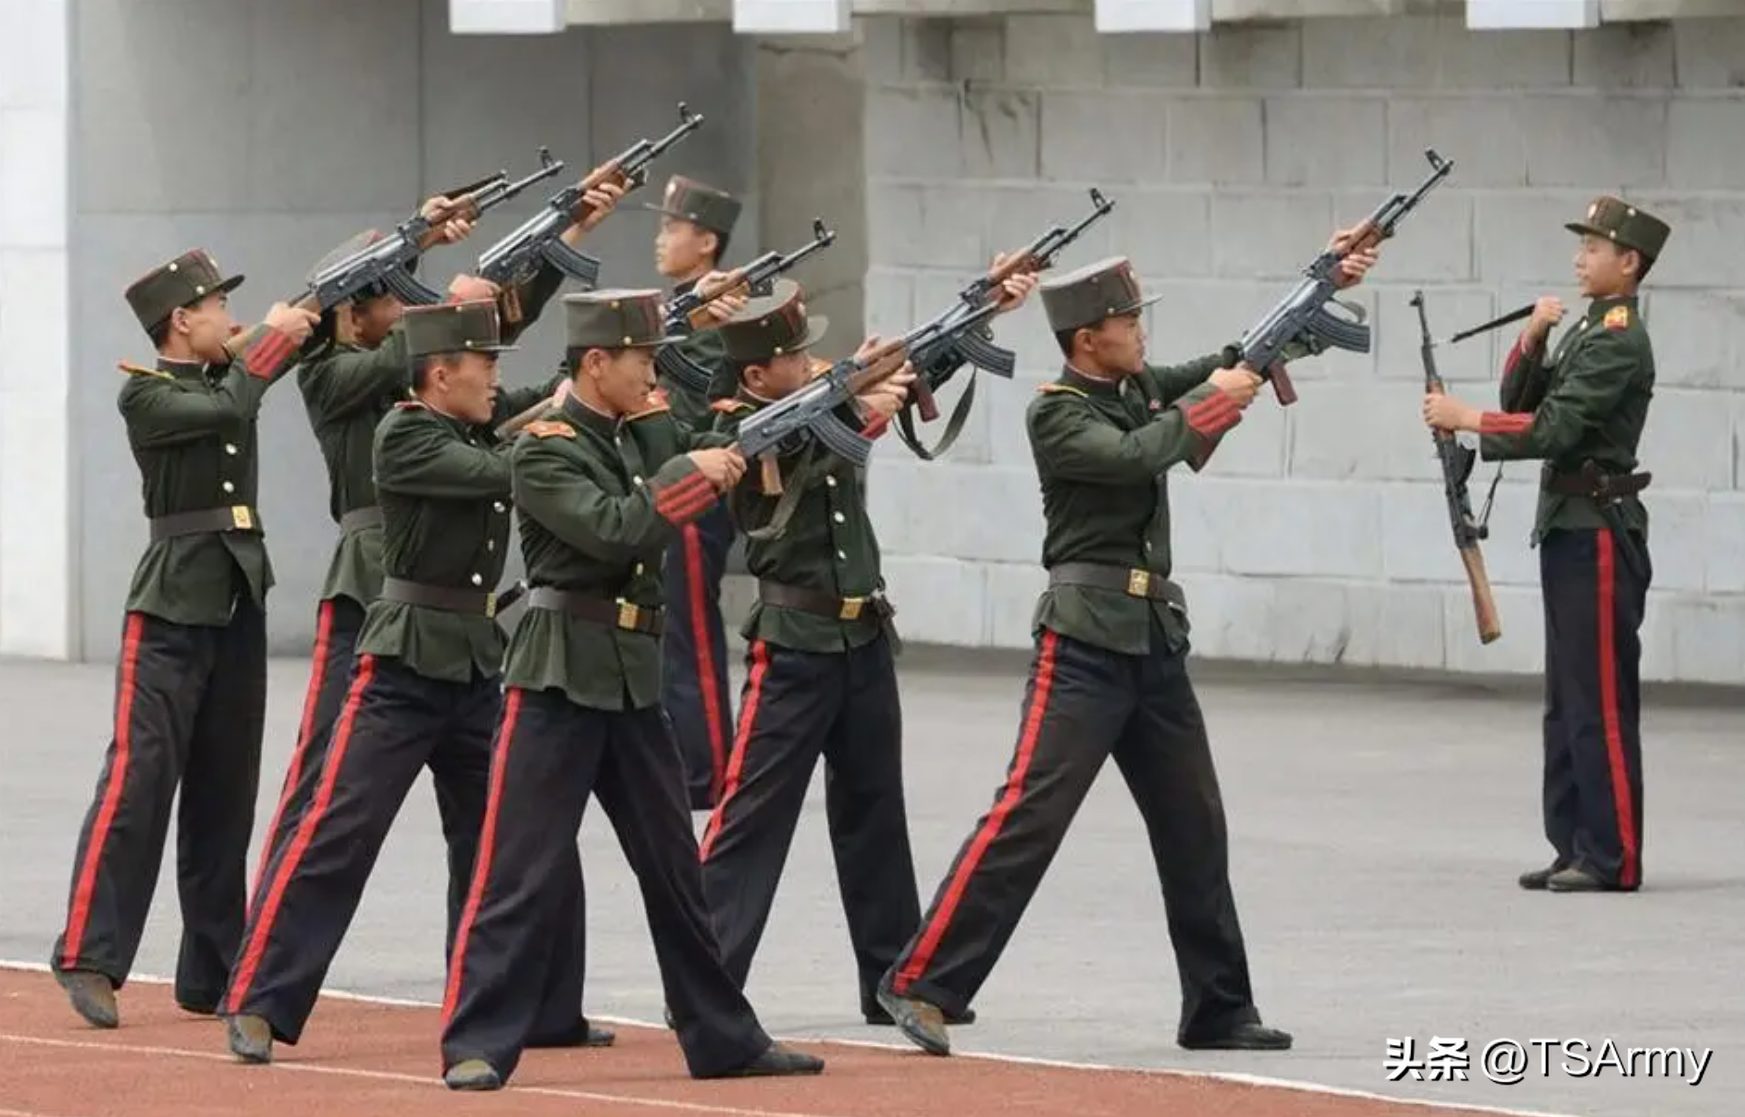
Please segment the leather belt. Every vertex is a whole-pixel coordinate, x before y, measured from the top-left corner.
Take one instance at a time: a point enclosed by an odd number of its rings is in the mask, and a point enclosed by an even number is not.
[[[530,588],[528,595],[528,607],[562,612],[572,617],[626,630],[659,636],[664,628],[664,610],[659,607],[640,606],[628,601],[544,586]]]
[[[1135,597],[1164,601],[1180,609],[1185,609],[1185,596],[1180,587],[1163,575],[1148,570],[1085,562],[1069,562],[1055,565],[1049,572],[1050,586],[1079,586],[1111,590]]]
[[[1579,472],[1561,472],[1547,462],[1542,471],[1542,487],[1547,491],[1560,495],[1584,497],[1602,502],[1609,503],[1639,492],[1649,486],[1653,474],[1646,472],[1620,475],[1606,473],[1591,459],[1584,463]]]
[[[156,542],[185,536],[236,531],[258,531],[260,527],[258,514],[248,505],[236,505],[166,515],[152,518],[149,522],[151,542]]]
[[[840,597],[821,591],[764,580],[758,582],[760,600],[767,605],[795,610],[843,621],[856,621],[870,616],[882,621],[894,616],[895,610],[883,593],[852,597]]]
[[[369,506],[355,509],[342,515],[339,521],[340,530],[346,534],[365,528],[382,526],[385,520],[380,506]]]
[[[477,591],[420,583],[388,576],[384,581],[379,600],[460,613],[494,618],[497,610],[497,594],[493,591]]]

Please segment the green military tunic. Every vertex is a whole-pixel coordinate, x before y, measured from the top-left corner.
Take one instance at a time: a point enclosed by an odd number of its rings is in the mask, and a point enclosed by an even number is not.
[[[373,450],[376,494],[384,513],[382,568],[386,577],[468,593],[494,593],[503,574],[510,531],[509,443],[498,443],[488,427],[476,427],[410,400],[397,403],[377,427]],[[358,653],[399,659],[410,669],[430,679],[466,683],[478,674],[493,678],[500,672],[505,648],[505,636],[494,616],[378,599],[370,602],[358,645]],[[499,393],[492,426],[555,391],[561,377],[554,377],[544,385]]]
[[[1241,420],[1233,400],[1206,381],[1225,361],[1220,353],[1174,367],[1152,368],[1119,382],[1088,377],[1067,366],[1057,381],[1044,385],[1027,410],[1027,427],[1042,489],[1045,529],[1042,562],[1048,569],[1067,562],[1085,562],[1146,572],[1153,578],[1168,579],[1172,567],[1166,470],[1183,461],[1196,471],[1203,468],[1225,431]],[[1065,585],[1048,587],[1040,596],[1032,624],[1120,654],[1143,655],[1149,651],[1153,615],[1173,642],[1185,641],[1188,629],[1185,605],[1178,610],[1161,601],[1096,587]]]
[[[514,443],[511,464],[521,541],[529,584],[622,603],[624,618],[658,614],[662,607],[661,556],[680,528],[713,506],[716,493],[685,454],[695,449],[727,445],[731,440],[706,432],[695,433],[677,421],[664,400],[635,416],[613,419],[571,397],[549,418],[530,425]],[[529,608],[515,629],[508,653],[504,685],[534,690],[559,689],[580,707],[615,711],[647,708],[660,702],[661,645],[656,635],[548,609]]]
[[[1575,326],[1564,333],[1548,360],[1542,350],[1529,357],[1521,354],[1518,343],[1508,360],[1500,390],[1502,412],[1484,412],[1480,427],[1480,451],[1486,460],[1543,459],[1547,473],[1578,474],[1590,458],[1606,473],[1622,475],[1634,470],[1655,380],[1652,347],[1635,296],[1593,300]],[[1555,493],[1542,486],[1535,517],[1534,541],[1553,528],[1595,529],[1613,526],[1591,498]],[[1646,533],[1648,522],[1647,510],[1634,493],[1621,497],[1614,508],[1621,526]]]
[[[859,602],[884,589],[879,545],[866,508],[865,471],[836,456],[811,439],[803,450],[777,457],[785,487],[799,485],[801,493],[783,530],[773,539],[747,538],[745,554],[749,572],[758,579]],[[816,653],[840,652],[871,643],[881,633],[877,615],[871,607],[862,608],[857,618],[846,620],[756,601],[740,631],[747,640],[764,640],[781,647]],[[768,526],[783,496],[762,492],[760,471],[754,462],[731,495],[729,504],[737,525],[749,532]],[[770,403],[742,388],[736,396],[717,405],[716,432],[732,440],[744,420]],[[886,425],[881,420],[863,429],[868,436],[882,434]]]
[[[244,575],[256,607],[265,610],[265,595],[275,582],[258,513],[258,410],[268,388],[293,367],[297,346],[285,334],[261,324],[244,336],[238,357],[219,367],[160,359],[154,371],[123,365],[129,377],[120,390],[118,404],[143,482],[143,506],[148,519],[228,509],[236,529],[181,535],[149,543],[136,568],[125,608],[184,625],[225,625],[231,617],[234,572]]]

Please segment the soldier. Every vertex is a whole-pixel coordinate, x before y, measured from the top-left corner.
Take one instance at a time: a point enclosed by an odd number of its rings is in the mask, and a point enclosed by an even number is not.
[[[826,812],[842,898],[857,964],[861,1011],[869,1025],[893,1022],[877,1001],[877,986],[919,924],[920,910],[908,832],[902,774],[900,701],[893,659],[892,608],[884,597],[878,543],[864,503],[863,471],[814,444],[784,457],[787,495],[764,494],[756,472],[741,481],[729,498],[737,525],[748,533],[747,564],[758,581],[758,598],[745,625],[747,676],[725,790],[701,841],[704,893],[728,970],[743,988],[768,918],[809,783],[821,755],[827,763]],[[827,318],[808,315],[797,283],[783,279],[770,297],[755,299],[720,330],[739,387],[735,398],[717,403],[717,431],[732,436],[745,418],[805,385],[813,375],[808,350],[826,334]],[[848,416],[877,438],[905,401],[907,378],[893,378],[866,396],[867,414]],[[1020,305],[1037,283],[1032,274],[1006,281],[1002,314]],[[779,531],[769,530],[783,500],[792,507]],[[947,371],[962,363],[954,352],[942,359]],[[970,1023],[973,1013],[954,1014],[953,1023]],[[880,340],[872,337],[861,348],[868,353]]]
[[[1186,666],[1189,627],[1183,593],[1169,578],[1171,567],[1166,471],[1181,462],[1198,472],[1256,394],[1260,378],[1219,353],[1168,369],[1146,365],[1140,312],[1159,296],[1144,297],[1128,259],[1116,256],[1042,284],[1044,310],[1067,362],[1059,379],[1043,386],[1027,411],[1027,430],[1042,486],[1045,527],[1043,562],[1050,575],[1035,615],[1036,644],[1014,756],[997,798],[959,851],[918,931],[881,983],[879,998],[909,1040],[935,1055],[950,1054],[946,1015],[965,1011],[996,963],[1106,758],[1112,755],[1147,826],[1177,958],[1183,1002],[1177,1040],[1185,1048],[1287,1049],[1292,1037],[1259,1022],[1227,867],[1226,823],[1206,730]],[[1341,283],[1355,283],[1375,257],[1369,252],[1347,258]]]
[[[733,723],[724,628],[718,599],[735,528],[723,501],[683,528],[664,558],[663,580],[670,623],[663,633],[662,703],[685,762],[692,810],[708,810],[716,804],[723,784]],[[662,214],[655,246],[656,265],[662,276],[674,280],[673,296],[681,295],[712,276],[726,254],[742,203],[726,192],[682,176],[670,178],[661,202],[644,207]],[[735,390],[723,369],[723,344],[715,330],[701,330],[673,342],[695,368],[712,373],[713,380],[688,377],[681,372],[659,378],[676,418],[700,432],[712,424],[711,402]],[[709,304],[710,314],[723,321],[744,305],[743,295],[726,295]]]
[[[383,513],[383,586],[366,611],[349,689],[312,799],[261,881],[223,1007],[232,1051],[245,1062],[270,1062],[273,1039],[296,1044],[398,809],[422,767],[430,767],[449,852],[451,889],[470,878],[485,816],[491,736],[499,708],[504,634],[495,619],[495,589],[504,569],[510,527],[508,445],[497,444],[490,427],[546,397],[562,399],[561,376],[544,386],[498,394],[497,354],[511,347],[501,342],[495,285],[464,275],[454,281],[450,302],[405,311],[403,326],[413,397],[396,404],[377,429],[372,455],[375,492]],[[559,1029],[576,1024],[580,990],[538,981],[523,987],[535,1014]],[[556,931],[555,890],[547,888],[538,918]],[[553,934],[553,952],[570,940]]]
[[[1518,878],[1524,889],[1572,892],[1637,890],[1641,883],[1642,781],[1639,728],[1639,637],[1652,571],[1647,539],[1648,515],[1637,494],[1649,484],[1650,473],[1633,473],[1656,375],[1651,344],[1639,307],[1638,290],[1669,237],[1669,225],[1628,202],[1607,195],[1592,202],[1584,219],[1565,226],[1581,238],[1574,265],[1582,294],[1590,300],[1580,320],[1546,357],[1547,336],[1565,312],[1558,298],[1539,298],[1531,319],[1504,361],[1500,411],[1481,411],[1449,396],[1426,395],[1424,418],[1435,429],[1476,432],[1486,460],[1544,459],[1532,542],[1539,546],[1546,635],[1543,798],[1544,831],[1555,852],[1552,863]]]
[[[50,964],[78,1014],[95,1027],[115,1028],[119,1021],[115,994],[130,974],[153,894],[177,791],[177,868],[183,927],[173,995],[184,1010],[209,1015],[217,1009],[243,927],[246,898],[246,860],[258,784],[266,689],[265,597],[275,581],[257,508],[257,417],[264,394],[290,367],[318,320],[312,312],[275,303],[261,324],[244,333],[233,322],[227,300],[244,276],[225,274],[207,251],[196,248],[155,269],[127,288],[125,298],[159,354],[152,370],[124,364],[119,406],[141,478],[150,536],[128,593],[118,672],[113,737],[78,841],[66,920]]]
[[[579,827],[590,792],[597,796],[637,877],[664,987],[690,1074],[697,1078],[816,1074],[823,1061],[772,1043],[722,964],[702,901],[697,846],[688,815],[682,761],[659,711],[660,555],[679,527],[704,513],[741,476],[745,464],[720,435],[696,434],[675,420],[655,389],[654,348],[667,342],[658,291],[604,291],[565,297],[572,392],[556,415],[529,425],[512,453],[515,500],[530,589],[528,607],[510,642],[483,845],[450,969],[443,1013],[442,1057],[446,1083],[453,1089],[494,1090],[509,1080],[518,1063],[533,1016],[526,992],[537,982],[550,935],[536,916],[543,881]]]

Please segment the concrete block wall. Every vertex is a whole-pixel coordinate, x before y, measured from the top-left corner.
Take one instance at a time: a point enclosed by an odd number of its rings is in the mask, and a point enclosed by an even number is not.
[[[1227,25],[1204,35],[1097,35],[1088,15],[866,20],[869,330],[899,330],[933,311],[995,254],[1087,211],[1086,187],[1101,187],[1118,208],[1061,260],[1064,269],[1120,252],[1166,297],[1148,312],[1151,360],[1183,361],[1233,340],[1282,294],[1331,231],[1422,180],[1431,145],[1457,168],[1388,246],[1372,281],[1356,291],[1376,331],[1370,355],[1329,354],[1296,369],[1302,400],[1286,411],[1263,395],[1205,473],[1172,483],[1176,571],[1187,590],[1201,656],[1505,672],[1538,672],[1543,642],[1536,553],[1528,549],[1536,466],[1511,464],[1497,493],[1486,552],[1504,627],[1503,640],[1482,648],[1444,515],[1431,440],[1418,415],[1422,390],[1411,290],[1425,288],[1433,327],[1441,337],[1549,292],[1580,308],[1569,266],[1575,243],[1562,226],[1600,192],[1620,192],[1669,219],[1675,231],[1645,301],[1660,377],[1644,447],[1657,572],[1645,637],[1645,677],[1735,683],[1745,677],[1745,369],[1745,110],[1737,61],[1745,56],[1745,19],[1701,19],[1582,32],[1468,32],[1456,15]],[[1039,305],[1001,322],[997,332],[1022,358],[1019,382],[981,385],[976,415],[945,462],[920,463],[898,444],[881,447],[871,490],[893,592],[910,638],[976,646],[1025,646],[1040,571],[1041,505],[1021,418],[1035,385],[1059,369]],[[1501,331],[1439,352],[1451,392],[1494,402],[1499,358],[1511,335]],[[1481,465],[1472,482],[1480,503],[1495,466]]]
[[[724,24],[577,29],[547,37],[453,36],[443,0],[302,0],[85,0],[75,6],[75,228],[71,243],[73,447],[78,657],[104,660],[116,654],[126,589],[145,538],[136,472],[115,405],[118,359],[149,360],[149,346],[121,299],[126,283],[165,258],[198,243],[249,278],[232,301],[239,318],[257,320],[271,301],[296,294],[310,265],[330,247],[365,226],[385,227],[413,212],[422,196],[502,168],[519,175],[533,169],[542,143],[578,174],[639,138],[671,130],[680,98],[708,118],[702,128],[655,167],[650,185],[591,238],[587,249],[603,259],[602,284],[658,285],[651,258],[656,219],[639,205],[656,199],[668,173],[685,172],[747,195],[748,207],[734,257],[759,248],[751,45]],[[280,585],[269,598],[270,641],[275,652],[306,655],[313,634],[314,600],[333,542],[324,471],[295,383],[287,379],[270,392],[263,418],[261,511]],[[544,201],[545,184],[487,216],[470,243],[432,253],[420,274],[440,284]],[[554,306],[503,368],[506,383],[545,377],[561,354],[561,310]],[[65,9],[65,4],[32,0],[22,6]],[[13,361],[0,360],[11,386]]]

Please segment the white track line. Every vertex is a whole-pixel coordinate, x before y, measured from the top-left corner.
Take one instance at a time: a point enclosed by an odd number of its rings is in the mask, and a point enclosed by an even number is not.
[[[0,1117],[56,1117],[58,1116],[35,1111],[30,1111],[4,1108],[0,1108]]]
[[[1396,1096],[1309,1082],[1235,1072],[1124,1066],[991,1053],[955,1052],[950,1058],[1081,1071],[1108,1072],[1204,1080],[1433,1109],[1490,1114],[1499,1117],[1573,1117],[1577,1115]],[[827,1117],[821,1114],[791,1114],[532,1087],[510,1087],[521,1092],[752,1117]],[[273,1064],[272,1068],[332,1074],[442,1085],[436,1078],[296,1064]],[[320,994],[324,998],[395,1007],[438,1009],[437,1002],[387,997],[324,989]],[[902,1052],[915,1051],[911,1044],[805,1036],[782,1038],[801,1043],[820,1042],[833,1045]],[[0,1040],[128,1051],[120,1045],[45,1040],[0,1034]],[[589,1013],[590,1020],[665,1032],[665,1024]],[[234,1062],[230,1056],[208,1052],[185,1052],[174,1049],[142,1048],[138,1051]],[[0,959],[0,969],[49,973],[47,964]],[[173,984],[170,978],[137,974],[128,976],[130,982],[155,985]]]

